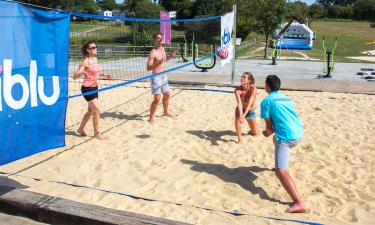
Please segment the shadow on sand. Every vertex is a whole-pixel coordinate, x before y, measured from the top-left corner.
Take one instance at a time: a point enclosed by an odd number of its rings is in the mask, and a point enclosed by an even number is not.
[[[261,199],[286,205],[290,203],[281,201],[271,197],[265,192],[263,188],[255,186],[254,182],[257,178],[257,175],[254,174],[265,171],[273,171],[267,168],[263,168],[256,166],[247,167],[229,168],[221,164],[202,163],[200,162],[190,160],[182,159],[181,161],[182,163],[192,165],[191,170],[199,172],[203,172],[214,175],[226,182],[234,183],[240,185],[244,189],[250,192],[255,195],[258,194]]]
[[[222,142],[236,142],[233,140],[229,140],[222,138],[225,136],[236,136],[236,132],[235,132],[231,130],[218,131],[212,130],[207,131],[197,130],[188,130],[187,133],[194,135],[203,139],[208,140],[210,141],[212,145],[219,145],[219,141]]]

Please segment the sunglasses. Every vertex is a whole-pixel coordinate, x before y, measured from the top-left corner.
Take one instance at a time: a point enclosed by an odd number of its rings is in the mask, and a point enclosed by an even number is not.
[[[97,49],[97,46],[95,46],[87,48],[91,50],[92,49]]]

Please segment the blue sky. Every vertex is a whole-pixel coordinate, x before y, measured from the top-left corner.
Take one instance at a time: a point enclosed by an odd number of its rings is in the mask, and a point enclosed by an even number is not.
[[[316,2],[316,0],[301,0],[301,1],[306,3],[306,4],[310,5]]]
[[[304,2],[309,5],[313,4],[315,1],[316,0],[302,0],[300,1]],[[123,0],[116,0],[117,3],[123,3]]]

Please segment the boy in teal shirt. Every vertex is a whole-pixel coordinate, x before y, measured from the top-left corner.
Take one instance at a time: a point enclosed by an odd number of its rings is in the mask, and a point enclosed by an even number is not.
[[[293,205],[285,212],[304,212],[307,210],[298,192],[294,181],[287,171],[290,155],[290,149],[297,145],[301,140],[303,136],[303,127],[302,122],[295,111],[294,104],[286,95],[284,95],[279,91],[281,83],[280,79],[275,75],[268,75],[265,82],[265,91],[270,94],[261,102],[261,118],[265,119],[266,126],[266,130],[263,131],[263,135],[267,137],[275,133],[273,139],[275,146],[275,171],[277,176],[284,187],[293,200]]]

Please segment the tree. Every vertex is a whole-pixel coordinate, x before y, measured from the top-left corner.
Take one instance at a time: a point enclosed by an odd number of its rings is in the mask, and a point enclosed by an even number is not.
[[[301,18],[303,19],[307,17],[309,10],[309,8],[307,4],[300,1],[295,2],[287,3],[287,9],[288,9],[286,17],[296,17]]]
[[[317,0],[318,5],[319,4],[327,7],[328,6],[353,6],[353,4],[357,1],[355,0]]]
[[[375,21],[375,0],[359,0],[357,1],[356,1],[353,7],[353,15],[354,19],[361,20],[366,20]]]
[[[242,39],[243,40],[245,40],[251,32],[255,30],[255,26],[256,22],[255,17],[254,11],[255,12],[257,7],[256,4],[256,0],[237,0],[233,2],[233,0],[224,0],[223,3],[223,13],[232,11],[233,5],[233,3],[237,4],[236,31],[236,36]]]
[[[256,26],[259,32],[265,35],[266,39],[265,47],[264,52],[264,58],[266,58],[268,54],[268,42],[269,38],[274,30],[278,28],[282,21],[285,17],[286,13],[286,0],[257,0],[257,10],[253,12],[255,13],[257,22]]]
[[[326,7],[334,5],[335,0],[317,0],[317,2],[318,4]]]
[[[309,9],[308,16],[312,18],[316,19],[324,17],[325,14],[325,10],[323,6],[315,3],[313,4],[309,7]]]
[[[75,6],[74,7],[74,11],[76,11],[86,13],[96,14],[96,13],[99,9],[99,7],[94,0],[79,0],[81,1],[76,0]]]
[[[95,0],[56,0],[58,1],[50,0],[19,0],[22,2],[46,7],[51,8],[58,8],[66,10],[76,11],[86,13],[90,13],[95,14],[99,8]]]
[[[195,0],[193,4],[193,12],[195,12],[194,16],[200,17],[205,16],[214,16],[222,14],[223,10],[223,7],[222,0]]]
[[[103,10],[111,10],[111,11],[117,8],[118,8],[118,6],[115,0],[99,0],[101,1],[97,1],[97,3],[101,8]]]
[[[192,1],[190,0],[159,0],[159,4],[164,8],[169,11],[176,11],[177,17],[178,18],[180,19],[191,18],[193,17],[192,12]]]

